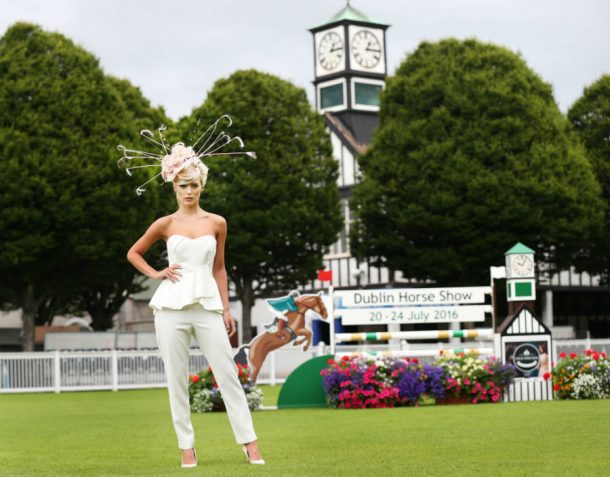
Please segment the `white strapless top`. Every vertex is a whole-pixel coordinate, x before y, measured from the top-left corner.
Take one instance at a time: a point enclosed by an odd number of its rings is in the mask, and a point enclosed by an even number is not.
[[[204,235],[193,239],[182,235],[174,234],[169,237],[167,241],[168,260],[170,265],[178,264],[183,267],[178,271],[182,275],[176,283],[164,278],[149,302],[149,307],[156,311],[164,309],[178,310],[190,304],[199,303],[207,310],[222,312],[223,306],[217,284],[212,274],[212,270],[216,249],[216,238],[212,235]]]

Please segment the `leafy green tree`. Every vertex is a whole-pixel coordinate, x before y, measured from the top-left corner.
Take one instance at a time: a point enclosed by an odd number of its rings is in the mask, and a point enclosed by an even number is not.
[[[476,284],[488,281],[488,266],[502,262],[503,253],[518,240],[535,249],[539,260],[545,262],[551,271],[567,267],[582,257],[600,230],[603,213],[600,189],[583,149],[570,132],[569,125],[556,106],[550,85],[543,82],[518,55],[500,47],[472,40],[462,41],[449,39],[435,43],[423,42],[399,67],[393,77],[388,78],[381,102],[380,123],[368,153],[358,160],[365,178],[355,189],[352,203],[356,218],[352,239],[356,254],[418,279],[429,279],[439,284]]]
[[[87,311],[92,318],[92,327],[97,330],[105,330],[113,326],[113,318],[129,295],[142,291],[143,277],[125,258],[126,249],[137,239],[142,225],[150,223],[156,216],[161,215],[156,190],[137,198],[134,193],[136,183],[116,168],[109,168],[104,165],[107,176],[104,180],[115,189],[110,191],[108,198],[101,202],[104,206],[95,220],[107,224],[108,229],[100,231],[104,241],[100,246],[107,252],[104,257],[94,254],[84,257],[81,267],[85,272],[80,280],[76,300],[77,308]],[[131,120],[132,133],[145,129],[155,129],[162,125],[171,126],[171,122],[162,108],[153,108],[138,88],[132,85],[128,80],[108,77],[111,85],[126,108]],[[150,251],[149,255],[159,257],[159,246]],[[125,216],[121,215],[126,204]],[[153,169],[152,175],[160,171]],[[141,177],[151,176],[150,172]],[[111,156],[113,161],[117,156]]]
[[[607,206],[610,204],[610,75],[604,75],[584,90],[583,96],[574,103],[568,113],[568,119],[586,147],[595,172],[603,191],[603,196]],[[592,257],[593,265],[602,275],[604,282],[608,283],[610,276],[610,209],[606,209],[605,220],[605,231],[602,239],[596,248]]]
[[[121,256],[146,222],[151,220],[155,210],[155,194],[136,200],[134,186],[116,166],[118,143],[135,141],[137,133],[133,114],[129,112],[117,90],[103,73],[97,59],[59,34],[45,32],[35,24],[17,23],[8,29],[0,41],[0,162],[3,172],[0,176],[0,233],[4,239],[0,252],[0,266],[2,303],[22,309],[24,350],[33,350],[34,315],[49,319],[43,309],[45,302],[59,311],[70,306],[71,299],[85,287],[100,281],[91,279],[91,274],[104,275],[111,281],[115,276],[109,271],[116,262],[119,251],[117,244],[122,243]]]
[[[202,199],[203,208],[227,218],[229,232],[226,248],[227,271],[243,307],[244,341],[251,339],[250,315],[255,299],[292,288],[311,280],[321,266],[324,249],[334,242],[342,224],[336,180],[338,172],[322,117],[312,109],[303,90],[274,76],[253,70],[235,72],[229,77],[216,82],[204,103],[179,122],[183,137],[191,136],[198,120],[205,126],[224,114],[230,114],[235,121],[228,133],[242,137],[247,150],[256,151],[257,159],[240,156],[228,156],[209,158],[210,175]]]

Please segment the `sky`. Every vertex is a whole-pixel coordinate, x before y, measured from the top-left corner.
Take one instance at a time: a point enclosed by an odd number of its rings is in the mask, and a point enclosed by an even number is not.
[[[278,76],[304,88],[312,102],[314,73],[312,36],[308,29],[319,24],[343,8],[346,0],[172,0],[0,0],[0,36],[17,20],[37,23],[47,30],[60,32],[98,57],[106,73],[127,79],[140,88],[155,106],[162,105],[173,120],[186,115],[202,103],[215,81],[239,69],[255,68]],[[520,53],[530,67],[552,86],[560,109],[565,112],[582,93],[584,88],[604,74],[610,74],[610,0],[352,0],[351,5],[366,14],[391,25],[387,33],[388,74],[392,74],[398,65],[424,41],[437,41],[448,37],[473,38],[503,46]]]

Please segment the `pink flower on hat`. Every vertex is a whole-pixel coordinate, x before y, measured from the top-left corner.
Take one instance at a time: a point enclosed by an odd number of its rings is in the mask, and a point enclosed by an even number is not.
[[[179,142],[172,146],[171,153],[163,157],[162,164],[162,177],[167,182],[172,182],[178,173],[189,165],[193,163],[197,158],[194,148],[185,146],[183,143]]]

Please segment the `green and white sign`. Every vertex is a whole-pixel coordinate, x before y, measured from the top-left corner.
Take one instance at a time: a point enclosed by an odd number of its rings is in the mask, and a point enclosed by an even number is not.
[[[536,298],[536,291],[535,280],[518,280],[514,279],[507,281],[507,301],[534,301]]]

